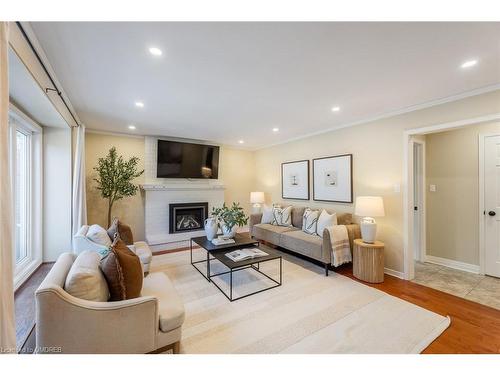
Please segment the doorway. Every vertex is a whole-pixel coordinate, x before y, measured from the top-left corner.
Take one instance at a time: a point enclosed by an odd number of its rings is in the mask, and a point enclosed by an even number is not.
[[[415,139],[412,140],[413,150],[413,234],[413,252],[414,260],[421,262],[425,262],[425,257],[426,253],[425,248],[426,241],[425,226],[425,141]]]

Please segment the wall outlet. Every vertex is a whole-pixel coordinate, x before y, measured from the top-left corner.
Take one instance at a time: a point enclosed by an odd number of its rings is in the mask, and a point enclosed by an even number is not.
[[[436,185],[432,184],[430,185],[429,186],[429,191],[432,192],[436,192],[437,188],[436,189]]]

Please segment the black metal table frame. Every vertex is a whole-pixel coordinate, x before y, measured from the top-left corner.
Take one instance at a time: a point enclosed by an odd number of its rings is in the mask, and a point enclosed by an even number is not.
[[[282,285],[282,256],[276,258],[263,260],[256,259],[255,263],[239,267],[231,268],[227,267],[221,262],[229,271],[213,274],[210,273],[210,261],[217,260],[215,257],[210,257],[210,252],[204,248],[200,246],[207,254],[206,260],[193,261],[193,242],[191,238],[190,243],[190,261],[192,266],[209,282],[216,286],[227,299],[231,302],[247,297],[272,289]],[[233,273],[251,268],[264,276],[276,284],[266,288],[234,298],[233,297]],[[260,263],[268,262],[274,260],[279,260],[279,281],[260,271]],[[230,277],[229,295],[211,278],[219,276],[229,273]],[[206,275],[195,265],[201,263],[207,263],[207,271]]]

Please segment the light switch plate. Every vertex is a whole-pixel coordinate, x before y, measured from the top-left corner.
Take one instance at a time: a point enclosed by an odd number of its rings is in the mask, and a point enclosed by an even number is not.
[[[430,185],[429,186],[429,191],[432,192],[436,192],[437,188],[436,190],[436,185],[432,184]]]
[[[393,188],[395,193],[400,193],[400,184],[394,184]]]

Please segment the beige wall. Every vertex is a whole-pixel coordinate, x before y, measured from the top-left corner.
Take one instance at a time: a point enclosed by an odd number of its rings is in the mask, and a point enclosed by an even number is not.
[[[426,135],[426,220],[427,228],[426,232],[427,254],[475,265],[479,265],[479,224],[478,220],[479,200],[479,162],[478,158],[479,148],[479,133],[500,132],[500,122],[473,126],[450,131]],[[429,191],[430,184],[436,185],[436,192]]]
[[[404,268],[403,243],[403,185],[400,193],[394,192],[394,184],[402,184],[403,176],[403,134],[405,129],[415,128],[471,118],[500,112],[500,90],[481,95],[360,125],[341,129],[257,151],[255,155],[257,180],[256,189],[266,192],[269,202],[281,201],[280,166],[282,162],[348,153],[353,153],[353,167],[354,195],[380,195],[384,198],[386,217],[377,219],[379,224],[378,238],[386,243],[386,267],[402,272]],[[298,203],[313,206],[328,206],[342,212],[353,212],[353,205],[317,202],[311,201]]]
[[[97,163],[98,158],[104,157],[112,146],[116,146],[118,153],[127,158],[134,156],[140,157],[140,168],[144,170],[145,154],[145,142],[144,137],[131,137],[122,135],[87,132],[86,141],[87,210],[88,222],[106,226],[107,202],[100,196],[93,179],[95,175],[93,168]],[[235,149],[222,145],[221,149],[219,181],[227,187],[224,193],[226,204],[230,204],[234,201],[240,203],[247,213],[251,212],[249,200],[250,192],[255,188],[255,172],[254,153],[250,151]],[[133,228],[135,239],[141,240],[145,239],[144,218],[144,204],[141,191],[136,196],[125,198],[115,203],[113,210],[113,215],[118,217]],[[144,174],[134,182],[141,184],[145,182]]]
[[[96,173],[93,169],[97,164],[98,159],[106,156],[110,148],[115,146],[118,153],[126,158],[136,156],[140,158],[139,169],[144,169],[144,138],[140,137],[118,136],[119,135],[87,132],[85,148],[86,156],[85,164],[86,170],[87,210],[87,220],[90,225],[96,223],[107,228],[107,201],[101,197],[99,191],[95,188],[96,184],[92,179],[96,177]],[[136,196],[124,198],[114,203],[112,214],[132,227],[134,239],[139,240],[144,239],[144,216],[143,201],[140,190]],[[144,183],[144,174],[136,179],[135,183],[140,184]]]

